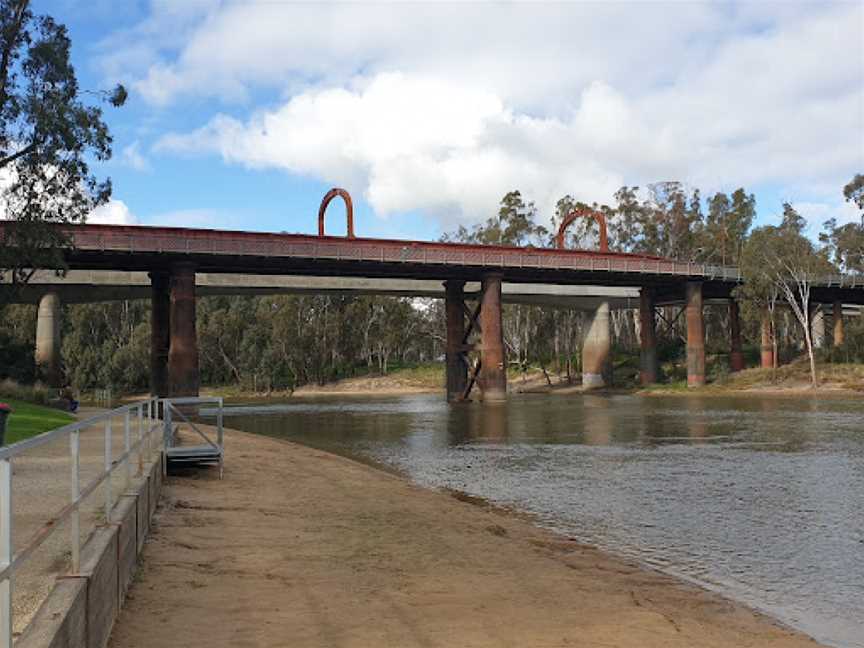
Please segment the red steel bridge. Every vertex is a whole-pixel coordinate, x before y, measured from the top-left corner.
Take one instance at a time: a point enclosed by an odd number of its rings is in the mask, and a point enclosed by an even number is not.
[[[350,195],[336,188],[327,194],[319,212],[319,235],[135,226],[85,225],[67,227],[73,244],[65,256],[70,269],[147,271],[151,280],[151,370],[153,394],[161,396],[198,395],[198,354],[195,319],[196,273],[210,273],[437,280],[444,283],[447,320],[447,395],[450,400],[467,400],[473,386],[478,384],[484,401],[502,401],[506,394],[505,356],[501,320],[501,282],[532,284],[577,285],[638,288],[640,292],[641,374],[644,383],[656,382],[656,306],[675,303],[683,304],[687,327],[688,385],[703,385],[705,378],[703,303],[707,300],[728,302],[730,318],[730,358],[733,371],[743,367],[738,309],[731,291],[742,281],[738,269],[656,257],[618,252],[563,249],[564,229],[578,216],[598,217],[592,213],[576,213],[564,221],[554,249],[362,238],[354,235]],[[587,388],[609,383],[609,304],[601,302],[593,314],[583,349],[583,382]],[[827,278],[813,289],[813,302],[833,307],[835,338],[842,338],[842,304],[864,304],[864,280],[845,277]],[[45,366],[55,365],[59,300],[48,292],[40,305],[42,352],[36,358]],[[345,199],[348,218],[347,237],[327,236],[324,232],[324,211],[335,195]],[[465,282],[482,283],[476,306],[468,308],[464,291]],[[601,221],[601,247],[605,248],[605,224]],[[763,356],[771,346],[763,335]]]

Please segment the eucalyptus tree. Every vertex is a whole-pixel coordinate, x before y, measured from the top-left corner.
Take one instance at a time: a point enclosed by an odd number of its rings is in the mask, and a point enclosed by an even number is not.
[[[49,268],[61,273],[65,267],[62,251],[71,244],[69,237],[51,225],[82,222],[95,207],[106,202],[112,193],[110,179],[98,180],[90,170],[88,160],[106,161],[111,155],[112,140],[98,104],[104,101],[118,107],[126,101],[126,90],[118,85],[112,92],[87,92],[80,89],[70,58],[70,41],[66,27],[47,15],[37,16],[31,10],[29,0],[0,0],[0,205],[5,223],[0,234],[0,275],[8,274],[13,284],[25,283],[32,275],[34,267]]]
[[[752,233],[742,255],[741,269],[745,282],[741,290],[742,294],[760,302],[774,314],[775,306],[781,298],[794,315],[802,330],[810,365],[811,381],[815,386],[817,379],[811,327],[811,294],[813,283],[833,270],[824,250],[817,250],[812,241],[803,234],[807,222],[790,204],[785,203],[781,225],[761,227]]]

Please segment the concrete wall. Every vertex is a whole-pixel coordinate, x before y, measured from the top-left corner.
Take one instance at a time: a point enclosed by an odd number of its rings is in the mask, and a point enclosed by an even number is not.
[[[15,643],[16,648],[101,648],[105,647],[129,586],[132,581],[162,486],[162,463],[160,458],[146,472],[144,476],[133,481],[129,490],[120,496],[113,510],[111,524],[98,527],[82,549],[80,574],[58,578],[53,589],[21,636]]]

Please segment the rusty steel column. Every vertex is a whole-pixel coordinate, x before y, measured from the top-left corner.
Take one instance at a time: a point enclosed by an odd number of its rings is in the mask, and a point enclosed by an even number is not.
[[[762,312],[761,321],[761,368],[766,369],[774,368],[774,350],[771,327],[771,323],[768,309],[764,308]]]
[[[656,322],[654,289],[650,287],[643,287],[640,291],[640,376],[642,385],[648,385],[657,382],[658,368],[656,341]]]
[[[150,366],[150,390],[152,396],[163,397],[169,396],[168,369],[168,363],[170,340],[170,297],[169,274],[165,272],[150,272],[149,276],[151,281],[151,343]]]
[[[501,295],[502,278],[500,274],[487,274],[482,278],[481,310],[479,315],[481,334],[481,367],[479,381],[484,402],[498,402],[506,400],[506,376],[503,337]]]
[[[172,266],[170,282],[170,344],[168,358],[168,380],[171,397],[199,396],[199,356],[197,343],[196,326],[195,272],[194,264],[183,263]]]
[[[609,301],[601,301],[595,309],[587,332],[583,341],[582,356],[583,369],[582,382],[584,389],[594,389],[610,385],[612,380],[611,359],[610,312]]]
[[[833,343],[834,347],[843,345],[845,341],[845,337],[842,302],[838,300],[833,302]]]
[[[736,300],[732,298],[729,303],[730,333],[730,371],[737,372],[744,369],[744,361],[741,336],[739,307]]]
[[[446,393],[448,402],[460,400],[467,383],[467,367],[462,354],[462,348],[465,331],[464,300],[464,281],[449,280],[444,282],[445,290],[446,340]]]
[[[687,381],[688,387],[697,387],[705,384],[705,357],[703,303],[702,286],[701,282],[688,281],[686,285],[686,313],[687,335]]]
[[[61,313],[59,296],[53,292],[48,292],[41,297],[38,308],[36,334],[35,357],[37,376],[51,387],[60,387],[62,379],[61,366],[61,342],[60,335]]]

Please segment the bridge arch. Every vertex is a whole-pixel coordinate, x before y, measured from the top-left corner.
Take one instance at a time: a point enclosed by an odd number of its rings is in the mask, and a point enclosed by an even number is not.
[[[599,250],[602,252],[608,252],[608,248],[607,227],[605,215],[600,211],[586,207],[571,210],[564,218],[555,237],[555,247],[558,249],[564,249],[565,235],[567,229],[577,218],[584,217],[592,218],[599,224]]]
[[[323,198],[319,208],[318,219],[318,236],[325,236],[325,213],[329,204],[337,195],[343,199],[346,208],[347,226],[346,236],[350,239],[355,239],[353,223],[353,204],[350,194],[342,188],[334,187],[327,192]]]

